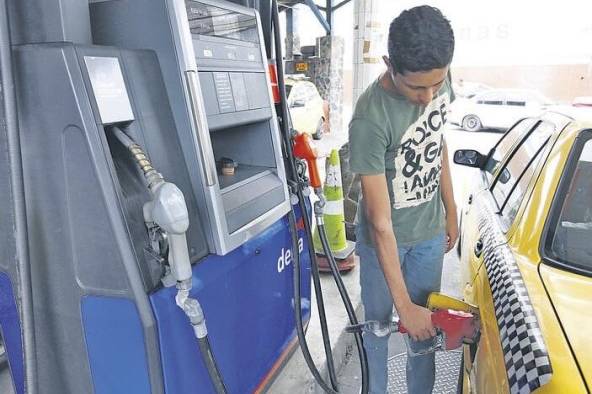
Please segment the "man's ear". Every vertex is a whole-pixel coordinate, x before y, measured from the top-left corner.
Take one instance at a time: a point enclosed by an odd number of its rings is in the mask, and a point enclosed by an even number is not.
[[[388,68],[390,69],[392,67],[389,59],[388,56],[384,55],[382,57],[383,61],[387,67]]]

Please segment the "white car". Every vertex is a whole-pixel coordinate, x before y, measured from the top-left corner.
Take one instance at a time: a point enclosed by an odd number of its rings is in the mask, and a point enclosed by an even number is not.
[[[470,99],[459,99],[454,102],[449,117],[451,123],[459,126],[468,131],[478,131],[482,129],[497,129],[506,130],[519,120],[523,118],[537,116],[544,112],[553,103],[537,91],[531,90],[507,89],[494,89],[476,95]]]

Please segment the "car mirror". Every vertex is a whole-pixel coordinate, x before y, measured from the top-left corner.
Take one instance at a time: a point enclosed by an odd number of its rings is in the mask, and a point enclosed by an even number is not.
[[[484,156],[475,150],[458,150],[454,152],[454,157],[453,159],[455,164],[478,168],[482,168],[482,166],[485,160],[485,156]]]

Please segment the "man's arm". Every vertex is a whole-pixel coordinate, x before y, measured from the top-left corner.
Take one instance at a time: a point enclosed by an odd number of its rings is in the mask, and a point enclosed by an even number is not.
[[[456,203],[455,203],[449,163],[446,143],[443,141],[442,163],[441,182],[441,196],[446,212],[446,225],[447,243],[446,252],[450,251],[454,246],[457,240],[459,231],[458,228],[458,223]]]
[[[385,174],[376,175],[361,175],[362,190],[371,234],[373,238],[378,259],[382,268],[386,281],[402,324],[408,330],[411,337],[415,339],[427,339],[436,334],[431,321],[431,312],[427,309],[412,303],[406,288],[401,269],[395,235],[393,231],[391,217],[391,210]]]

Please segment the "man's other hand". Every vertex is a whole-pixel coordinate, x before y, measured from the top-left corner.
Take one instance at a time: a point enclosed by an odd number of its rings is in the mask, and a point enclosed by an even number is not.
[[[407,330],[410,337],[416,341],[428,339],[436,335],[436,331],[432,324],[431,317],[432,312],[424,307],[411,303],[411,304],[399,312],[400,322],[405,329]]]
[[[458,223],[456,213],[452,215],[447,215],[446,220],[446,253],[453,249],[457,241],[459,233]]]

